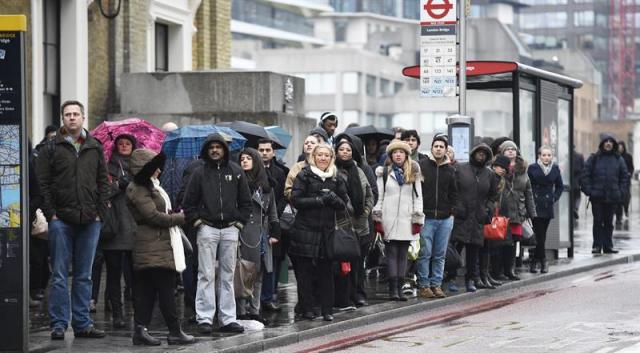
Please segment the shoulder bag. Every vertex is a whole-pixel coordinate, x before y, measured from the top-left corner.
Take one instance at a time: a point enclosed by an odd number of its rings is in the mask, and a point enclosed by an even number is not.
[[[502,216],[500,216],[499,211],[499,204],[495,209],[494,214],[491,220],[491,223],[484,225],[484,240],[505,240],[507,233],[507,229],[509,225],[509,218]]]
[[[357,260],[361,257],[359,240],[353,229],[353,225],[348,210],[345,215],[349,222],[348,226],[340,226],[337,221],[337,217],[334,212],[335,227],[328,237],[326,244],[326,252],[329,259],[339,262],[353,261]]]

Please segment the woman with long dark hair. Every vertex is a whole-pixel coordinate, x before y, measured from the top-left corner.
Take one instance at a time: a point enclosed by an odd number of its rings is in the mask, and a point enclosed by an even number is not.
[[[246,148],[239,153],[239,162],[246,175],[250,192],[251,192],[252,206],[250,218],[239,235],[240,245],[240,258],[253,262],[257,265],[258,273],[251,298],[237,298],[238,319],[247,319],[260,321],[264,323],[265,321],[260,315],[261,303],[260,298],[262,287],[263,272],[273,272],[273,262],[264,260],[271,258],[271,246],[279,241],[280,233],[274,192],[271,186],[259,152],[252,148]]]

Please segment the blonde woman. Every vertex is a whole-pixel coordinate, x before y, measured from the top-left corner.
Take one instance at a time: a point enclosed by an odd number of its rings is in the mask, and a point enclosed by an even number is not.
[[[411,160],[411,147],[406,143],[399,140],[393,140],[386,149],[388,157],[385,166],[381,166],[376,169],[379,199],[373,210],[373,217],[377,231],[382,234],[386,245],[386,255],[388,263],[389,295],[391,300],[407,300],[401,289],[406,273],[408,249],[411,241],[417,239],[424,221],[420,167],[417,162]]]

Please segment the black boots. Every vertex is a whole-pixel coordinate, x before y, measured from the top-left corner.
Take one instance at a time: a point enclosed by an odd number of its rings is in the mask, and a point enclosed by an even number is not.
[[[492,277],[491,272],[490,270],[487,274],[487,279],[490,284],[496,287],[500,286],[503,284],[502,282],[497,280]]]
[[[548,273],[548,264],[546,260],[541,260],[540,273]]]
[[[480,276],[474,280],[477,288],[484,289],[482,288],[491,289],[495,289],[495,286],[489,282],[488,278],[489,268],[490,255],[488,249],[480,249],[479,268]]]
[[[169,329],[169,334],[167,338],[168,345],[185,345],[195,343],[195,339],[194,337],[183,332],[179,324],[174,327]]]
[[[113,327],[116,328],[123,328],[127,325],[126,324],[123,318],[123,314],[122,305],[114,304],[112,302],[112,317]]]
[[[398,282],[398,278],[396,277],[391,277],[388,279],[389,293],[389,299],[393,301],[398,301],[399,299]]]
[[[530,259],[529,270],[530,273],[537,273],[537,263],[538,261],[539,260],[531,258],[533,259]]]
[[[149,334],[146,327],[141,325],[136,325],[134,331],[132,339],[134,345],[139,345],[156,346],[161,345],[161,341],[154,337]]]
[[[515,259],[515,245],[510,245],[508,246],[503,246],[503,251],[502,255],[503,259],[503,268],[505,277],[510,280],[516,281],[521,279],[516,275],[514,271]]]

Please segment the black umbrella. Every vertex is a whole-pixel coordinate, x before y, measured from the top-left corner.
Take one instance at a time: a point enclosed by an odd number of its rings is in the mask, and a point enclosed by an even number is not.
[[[287,147],[272,133],[271,133],[262,126],[257,124],[244,121],[235,121],[231,122],[222,122],[215,124],[218,126],[222,126],[229,127],[245,137],[247,140],[245,146],[257,148],[258,140],[263,139],[268,139],[274,142],[276,149],[284,149]]]
[[[346,128],[345,132],[359,137],[366,143],[367,140],[374,139],[378,141],[385,139],[393,139],[395,135],[392,129],[388,128],[381,128],[370,125],[366,126],[361,126]]]

